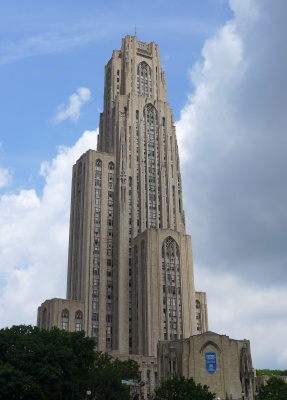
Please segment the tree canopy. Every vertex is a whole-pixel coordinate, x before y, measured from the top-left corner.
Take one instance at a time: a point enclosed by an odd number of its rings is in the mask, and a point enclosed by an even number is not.
[[[105,400],[121,400],[130,399],[130,387],[121,382],[125,380],[133,380],[137,386],[141,385],[140,379],[141,375],[139,370],[139,366],[135,361],[130,359],[122,361],[116,358],[112,358],[108,353],[97,352],[94,367],[87,375],[86,386],[90,389],[92,399],[94,396],[98,399]]]
[[[21,325],[0,330],[0,399],[47,400],[83,399],[88,389],[97,394],[98,398],[111,400],[115,399],[122,400],[129,399],[129,388],[121,383],[123,379],[133,379],[140,380],[139,365],[132,360],[122,361],[115,359],[104,353],[94,352],[95,342],[93,338],[86,337],[84,332],[68,332],[54,327],[49,331],[30,326]]]
[[[265,375],[270,376],[274,375],[277,376],[287,376],[287,370],[279,370],[261,369],[256,369],[256,376],[261,376]]]
[[[209,400],[213,400],[215,396],[215,393],[210,393],[207,385],[196,384],[193,378],[188,378],[176,376],[171,379],[165,381],[161,383],[160,387],[155,390],[154,400]]]
[[[267,381],[266,385],[263,385],[260,387],[258,395],[256,396],[256,400],[286,400],[287,398],[287,384],[283,379],[274,377],[272,377]]]
[[[82,392],[82,386],[85,375],[94,364],[95,358],[94,348],[95,344],[93,339],[85,337],[84,332],[68,332],[54,328],[49,331],[30,326],[21,325],[0,330],[0,391],[2,398],[23,399],[35,400],[48,399],[60,399],[71,398],[72,393],[78,394]]]

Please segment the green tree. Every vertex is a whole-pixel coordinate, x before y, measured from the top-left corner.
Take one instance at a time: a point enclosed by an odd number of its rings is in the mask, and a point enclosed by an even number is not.
[[[287,384],[283,379],[274,377],[271,377],[267,382],[267,384],[260,387],[258,395],[256,396],[256,400],[286,400],[287,398]]]
[[[143,388],[144,384],[145,383],[141,381],[141,373],[139,369],[139,364],[135,361],[131,359],[126,360],[122,361],[118,359],[114,359],[114,365],[119,372],[121,377],[121,380],[128,381],[132,381],[134,386],[130,386],[131,394],[132,392],[134,396],[136,393],[140,394],[142,386]]]
[[[68,332],[54,328],[49,331],[30,326],[21,325],[0,330],[0,392],[3,399],[9,398],[14,399],[33,400],[50,399],[48,400],[69,399],[74,395],[74,399],[81,398],[85,387],[85,376],[94,365],[95,356],[94,349],[95,343],[93,339],[85,337],[84,332]]]
[[[91,397],[103,400],[130,400],[129,391],[129,387],[122,384],[121,379],[120,373],[113,367],[112,363],[111,363],[100,369],[96,367],[92,368],[89,372],[86,378],[86,386],[91,392]]]
[[[0,399],[24,399],[39,400],[44,399],[44,395],[42,389],[39,384],[37,384],[33,378],[20,371],[16,369],[12,366],[8,364],[4,364],[0,361]]]
[[[116,358],[112,358],[109,354],[106,353],[96,352],[94,367],[90,369],[89,373],[86,378],[86,385],[91,392],[91,397],[95,396],[102,400],[126,400],[130,399],[130,387],[122,383],[122,380],[133,380],[136,384],[140,384],[140,376],[139,365],[134,361],[130,359],[122,361]]]
[[[261,376],[265,375],[270,376],[274,375],[277,376],[287,376],[287,370],[279,370],[261,369],[257,369],[256,372],[256,376]]]
[[[207,385],[196,384],[193,378],[188,378],[176,376],[171,379],[165,381],[161,383],[160,387],[155,390],[154,400],[213,400],[215,396],[215,393],[210,393]]]
[[[86,337],[84,332],[69,332],[55,328],[49,330],[41,330],[36,327],[22,325],[0,330],[0,399],[45,400],[82,400],[89,389],[102,400],[128,400],[130,389],[127,385],[122,384],[122,380],[134,380],[140,383],[140,374],[138,364],[132,360],[121,361],[113,358],[107,354],[94,351],[95,343],[93,338]]]
[[[139,385],[141,382],[141,374],[139,368],[139,364],[135,361],[131,359],[125,360],[120,360],[116,358],[113,360],[113,364],[120,374],[122,380],[131,380],[137,382]]]

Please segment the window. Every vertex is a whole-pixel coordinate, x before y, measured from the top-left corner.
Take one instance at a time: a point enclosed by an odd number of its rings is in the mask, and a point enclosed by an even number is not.
[[[179,247],[175,240],[171,237],[167,237],[163,243],[162,248],[162,281],[163,303],[163,312],[164,328],[167,332],[169,339],[175,339],[182,336],[182,332],[181,311],[181,291],[180,268]]]
[[[68,330],[69,328],[69,311],[66,309],[65,308],[62,312],[61,319],[61,328],[64,330]]]
[[[138,63],[137,74],[137,93],[146,96],[151,96],[152,92],[152,79],[151,75],[152,75],[151,71],[151,67],[144,61],[139,64]]]
[[[148,201],[146,204],[146,215],[147,227],[153,228],[157,228],[158,224],[160,225],[160,213],[157,208],[156,201],[159,196],[159,190],[157,183],[157,163],[156,154],[158,154],[158,141],[155,140],[158,136],[158,116],[156,108],[150,103],[145,106],[143,113],[144,121],[143,126],[144,136],[147,140],[144,140],[144,154],[146,157],[145,162],[147,166],[148,164],[147,173],[144,177],[145,181],[145,187],[149,195],[148,197]]]
[[[102,184],[102,160],[97,158],[95,165],[95,200],[94,223],[94,241],[93,264],[93,273],[94,279],[93,279],[92,302],[92,308],[96,314],[98,311],[98,295],[99,291],[100,259],[100,250],[101,220],[101,206]],[[82,330],[82,319],[75,317],[75,330]],[[97,337],[98,333],[98,329],[92,329],[92,336]],[[80,313],[76,315],[80,318]]]
[[[113,162],[109,162],[108,167],[108,208],[107,231],[108,235],[107,246],[107,264],[106,287],[106,350],[107,352],[112,350],[112,307],[111,307],[113,292],[113,239],[114,235],[113,231],[114,205],[114,186],[115,180],[114,175],[115,171],[115,167]]]
[[[75,315],[75,331],[81,331],[82,329],[82,323],[83,315],[81,311],[77,311]]]

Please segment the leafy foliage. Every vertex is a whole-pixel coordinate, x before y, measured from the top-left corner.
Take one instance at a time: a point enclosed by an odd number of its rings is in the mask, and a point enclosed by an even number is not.
[[[190,399],[195,400],[213,400],[216,394],[209,392],[207,385],[196,384],[193,378],[188,378],[176,376],[171,379],[165,381],[161,384],[159,388],[155,389],[155,395],[154,400],[186,400]]]
[[[287,384],[283,379],[274,377],[271,377],[267,382],[267,384],[260,387],[258,395],[256,396],[256,400],[286,400],[287,398]]]
[[[123,385],[121,380],[133,380],[136,384],[140,385],[140,375],[139,366],[135,361],[130,359],[122,361],[116,358],[112,358],[108,353],[97,352],[94,367],[87,376],[86,384],[91,391],[91,397],[97,396],[95,397],[104,400],[121,400],[130,399],[130,390],[129,386]]]
[[[126,380],[134,380],[140,383],[141,375],[140,371],[139,370],[139,366],[137,362],[131,359],[125,360],[123,361],[116,358],[113,362],[115,368],[119,371],[121,375],[121,379]]]
[[[262,370],[257,369],[256,372],[256,376],[261,376],[265,375],[270,376],[287,376],[287,370],[279,370],[261,369]]]
[[[95,344],[93,339],[85,337],[83,332],[68,332],[54,328],[51,331],[41,330],[36,327],[22,325],[0,330],[0,392],[3,398],[28,399],[59,399],[70,398],[73,393],[79,394],[83,391],[82,382],[85,375],[94,363],[95,355],[93,350]]]
[[[98,398],[111,400],[115,399],[122,400],[129,399],[129,388],[122,384],[121,379],[140,379],[139,366],[133,360],[122,361],[115,359],[104,353],[98,353],[94,351],[95,344],[94,339],[86,337],[84,332],[69,332],[55,328],[49,331],[30,326],[21,325],[0,330],[0,399],[47,400],[83,399],[88,388],[97,393]]]

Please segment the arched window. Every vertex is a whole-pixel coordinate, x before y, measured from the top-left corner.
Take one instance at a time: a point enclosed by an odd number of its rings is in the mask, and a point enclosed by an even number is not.
[[[61,328],[64,330],[69,330],[69,311],[67,309],[63,309],[61,317]]]
[[[182,310],[181,306],[182,302],[181,295],[180,259],[179,246],[173,238],[169,236],[164,241],[162,245],[162,279],[163,301],[163,310],[164,332],[164,339],[178,339],[182,338]]]
[[[97,159],[96,162],[96,171],[94,172],[96,172],[95,176],[96,174],[96,179],[95,184],[96,188],[100,188],[101,187],[101,183],[102,167],[102,161],[99,159]]]
[[[151,67],[144,61],[140,63],[139,62],[137,69],[137,93],[141,95],[150,96],[152,95],[152,74]]]
[[[77,311],[75,315],[75,331],[81,331],[82,329],[82,325],[83,315],[81,311]]]

